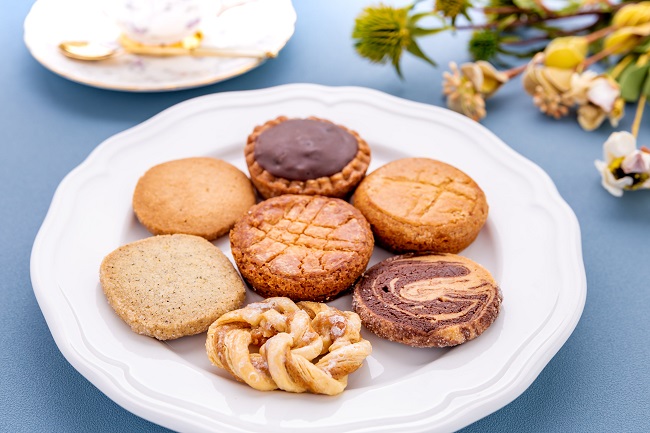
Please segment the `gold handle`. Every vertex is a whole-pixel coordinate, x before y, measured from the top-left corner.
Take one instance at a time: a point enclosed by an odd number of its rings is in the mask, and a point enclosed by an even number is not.
[[[120,37],[120,43],[125,50],[129,53],[138,55],[155,56],[163,57],[168,56],[223,57],[232,58],[256,58],[260,59],[273,58],[277,57],[277,52],[244,49],[238,50],[219,49],[200,46],[200,39],[194,41],[190,44],[185,42],[177,44],[162,46],[146,45],[138,43],[124,36]]]

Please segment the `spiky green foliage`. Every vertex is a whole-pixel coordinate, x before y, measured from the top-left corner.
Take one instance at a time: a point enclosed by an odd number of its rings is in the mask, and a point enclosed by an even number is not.
[[[500,42],[499,33],[490,29],[480,30],[474,31],[468,45],[468,49],[471,55],[474,60],[483,60],[487,61],[493,59],[498,54]]]
[[[372,62],[379,63],[391,62],[400,77],[402,76],[400,65],[401,56],[405,50],[435,66],[435,62],[425,55],[415,41],[416,37],[436,32],[443,29],[424,29],[417,27],[417,21],[432,13],[418,14],[411,14],[414,4],[401,8],[396,8],[384,5],[366,7],[356,19],[352,36],[355,41],[355,47],[358,54]]]
[[[454,24],[457,17],[460,15],[464,16],[469,19],[467,12],[468,8],[472,7],[471,1],[467,0],[435,0],[435,10],[441,13],[445,17],[451,19],[452,24]]]

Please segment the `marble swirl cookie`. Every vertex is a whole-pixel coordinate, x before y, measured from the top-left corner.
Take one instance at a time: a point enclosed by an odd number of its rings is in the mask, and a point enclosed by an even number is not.
[[[472,178],[460,170],[443,162],[426,158],[406,158],[393,161],[379,168],[368,175],[357,188],[352,198],[354,206],[360,209],[371,225],[378,243],[397,253],[413,252],[459,253],[474,241],[487,219],[488,207],[485,194]]]
[[[490,273],[485,269],[468,258],[451,254],[419,254],[411,253],[386,259],[369,269],[355,287],[353,295],[353,308],[360,316],[363,324],[371,331],[382,338],[416,347],[441,347],[454,346],[476,338],[492,324],[498,315],[502,298],[500,290]]]
[[[325,301],[350,288],[364,271],[373,252],[374,240],[368,223],[358,210],[342,199],[305,195],[282,195],[264,201],[252,207],[235,225],[230,234],[231,249],[235,262],[244,278],[256,292],[265,297],[284,296],[294,300]]]
[[[303,119],[281,116],[255,128],[248,138],[244,151],[246,160],[252,181],[262,197],[268,198],[284,194],[305,194],[344,198],[355,188],[364,177],[370,161],[370,149],[367,143],[354,131],[325,119],[311,117]]]

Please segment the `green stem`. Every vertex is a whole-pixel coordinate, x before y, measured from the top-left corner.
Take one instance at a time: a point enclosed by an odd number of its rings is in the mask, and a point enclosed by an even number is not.
[[[508,41],[506,40],[501,42],[502,44],[515,46],[526,45],[533,43],[546,41],[555,37],[572,36],[585,31],[589,30],[598,24],[600,21],[599,19],[594,22],[590,24],[576,29],[568,30],[556,30],[552,32],[548,30],[547,34],[546,34],[531,38],[512,41]]]
[[[609,75],[614,79],[616,80],[619,76],[634,59],[634,55],[628,55],[618,62],[618,63],[612,70]]]
[[[636,112],[631,131],[633,136],[637,139],[642,116],[643,118],[643,113],[646,103],[646,97],[645,93],[640,96],[638,103]]]
[[[535,16],[530,17],[530,19],[518,19],[513,21],[504,27],[504,29],[509,29],[524,26],[531,26],[535,24],[549,21],[566,19],[581,16],[597,15],[599,16],[603,14],[601,11],[585,11],[567,15],[555,15],[543,17]],[[457,30],[470,30],[491,29],[500,27],[500,23],[495,22],[476,25],[453,26]]]
[[[615,54],[618,49],[624,44],[620,43],[605,49],[604,49],[597,53],[591,56],[584,60],[581,66],[583,70],[605,58],[612,54]]]
[[[585,37],[588,43],[592,43],[608,35],[614,31],[617,30],[618,26],[612,25],[610,25],[610,26],[602,28],[587,35]]]
[[[496,15],[509,14],[524,14],[532,12],[530,9],[525,9],[514,6],[504,6],[502,7],[489,7],[479,8],[486,14],[492,14]],[[608,1],[604,1],[610,9],[603,11],[589,11],[595,13],[605,14],[609,13],[614,12],[621,8],[627,4],[634,3],[638,3],[638,1],[630,1],[619,4],[613,4]],[[550,14],[555,16],[559,16],[551,11]]]
[[[519,75],[524,71],[525,71],[528,65],[527,63],[521,65],[502,72],[507,75],[509,79],[511,79]]]

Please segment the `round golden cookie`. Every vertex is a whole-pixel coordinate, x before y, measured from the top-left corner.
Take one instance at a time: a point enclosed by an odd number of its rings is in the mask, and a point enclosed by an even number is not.
[[[245,287],[235,268],[224,254],[210,242],[200,237],[189,235],[177,234],[150,237],[119,247],[105,257],[100,266],[100,282],[109,303],[121,319],[129,325],[134,332],[164,340],[205,332],[214,321],[223,314],[242,306],[245,296]]]
[[[353,295],[353,308],[368,329],[382,338],[416,347],[439,347],[454,346],[476,338],[492,324],[498,315],[502,299],[500,290],[490,273],[472,260],[458,255],[411,253],[386,259],[369,269],[355,287]]]
[[[262,202],[252,207],[235,225],[230,234],[231,248],[234,259],[244,279],[263,297],[288,297],[294,300],[325,301],[350,288],[366,268],[374,247],[374,242],[370,226],[358,210],[343,200],[319,196],[295,195],[283,195]]]
[[[232,165],[222,160],[206,157],[196,157],[170,161],[152,167],[138,180],[133,197],[133,209],[139,221],[153,234],[171,234],[180,233],[196,235],[212,240],[228,232],[238,218],[246,212],[256,201],[255,193],[252,184],[245,174]]]
[[[425,251],[449,253],[458,253],[472,243],[485,223],[488,215],[488,206],[484,192],[468,175],[453,166],[436,160],[424,158],[407,158],[391,162],[379,168],[367,176],[361,183],[353,195],[353,203],[364,215],[369,222],[378,242],[394,252],[421,252]]]
[[[346,197],[359,183],[364,177],[368,167],[371,153],[368,144],[354,131],[325,119],[311,116],[305,119],[298,119],[281,116],[255,128],[248,138],[244,151],[251,179],[262,197],[269,198],[284,194],[318,195],[341,198]]]

